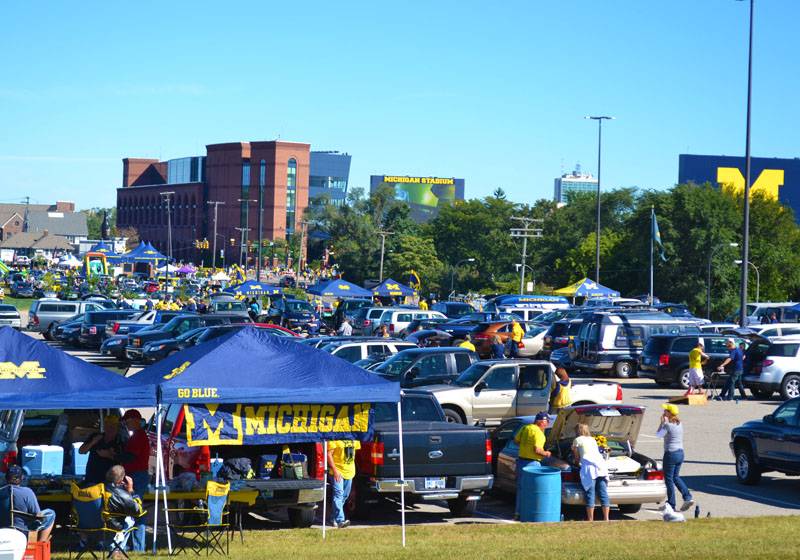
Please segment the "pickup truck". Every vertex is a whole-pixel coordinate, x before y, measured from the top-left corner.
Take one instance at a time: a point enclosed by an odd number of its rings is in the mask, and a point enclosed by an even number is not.
[[[186,314],[188,312],[171,310],[150,310],[142,313],[132,320],[121,320],[113,322],[106,327],[106,336],[119,335],[128,335],[153,325],[165,324],[179,314]]]
[[[262,511],[287,508],[290,524],[294,527],[309,527],[313,523],[318,503],[324,498],[324,456],[322,443],[290,444],[291,453],[305,454],[308,477],[299,480],[272,477],[268,479],[258,478],[243,480],[244,487],[260,491],[255,506]],[[254,470],[258,469],[258,460],[261,455],[270,454],[280,456],[283,444],[242,446],[205,446],[191,447],[187,445],[184,417],[184,407],[180,405],[170,405],[163,416],[162,427],[162,449],[167,481],[184,472],[192,472],[199,477],[202,472],[210,472],[210,462],[212,457],[223,459],[238,457],[250,457]],[[148,424],[147,432],[151,442],[150,473],[154,476],[156,467],[157,433],[154,416]]]
[[[547,411],[554,380],[554,367],[549,361],[516,359],[518,360],[486,360],[475,363],[449,385],[432,386],[424,388],[438,400],[449,422],[498,426],[504,419],[520,416],[534,415],[541,411]],[[572,380],[571,396],[574,405],[591,404],[622,404],[622,389],[619,384],[610,382],[583,382]]]
[[[484,492],[490,490],[493,485],[491,440],[487,430],[448,422],[441,408],[429,393],[413,390],[404,392],[401,398],[403,419],[404,467],[406,500],[411,502],[446,501],[452,514],[459,517],[471,516]],[[375,404],[372,440],[363,443],[356,455],[357,472],[353,487],[351,505],[355,516],[367,516],[383,497],[397,496],[401,489],[397,404]]]

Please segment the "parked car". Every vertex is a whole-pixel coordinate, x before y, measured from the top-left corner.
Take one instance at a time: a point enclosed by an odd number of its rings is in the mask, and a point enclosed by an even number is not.
[[[50,329],[52,333],[52,339],[69,346],[78,346],[82,322],[85,314],[80,314],[71,319],[58,324],[54,328]]]
[[[766,415],[760,420],[749,421],[732,429],[730,446],[735,458],[735,473],[738,481],[744,484],[754,485],[759,483],[763,473],[775,471],[794,476],[800,475],[800,398],[793,398],[779,405],[773,413]]]
[[[399,381],[402,388],[419,387],[417,386],[447,383],[455,379],[466,369],[479,360],[477,354],[465,348],[455,347],[441,347],[437,348],[417,348],[404,350],[392,356],[374,369],[375,373],[393,381]]]
[[[644,416],[645,407],[625,405],[585,405],[568,407],[560,410],[552,427],[548,430],[545,448],[553,454],[545,463],[561,470],[561,500],[563,506],[585,506],[586,498],[580,479],[580,469],[576,466],[572,452],[572,443],[575,438],[575,426],[579,423],[587,423],[592,434],[605,436],[610,450],[608,461],[609,472],[608,491],[610,502],[626,514],[637,513],[643,504],[662,502],[667,497],[663,473],[655,460],[636,451],[636,443]],[[497,453],[495,468],[495,487],[511,494],[516,494],[516,463],[520,447],[514,441],[514,436],[524,426],[534,422],[534,415],[507,419],[493,432],[492,447]]]
[[[470,304],[463,302],[454,302],[447,301],[443,302],[437,302],[430,307],[431,310],[440,312],[449,319],[457,319],[474,312],[475,310]]]
[[[342,340],[337,342],[333,342],[321,347],[322,350],[351,363],[365,358],[372,354],[385,355],[390,355],[409,348],[418,348],[413,344],[395,339],[379,338],[366,339],[362,338],[353,340]]]
[[[292,288],[296,287],[296,280],[294,276],[287,276],[280,277],[279,282],[279,286],[283,288]]]
[[[439,325],[443,324],[449,320],[436,317],[433,318],[417,319],[411,321],[406,328],[402,329],[399,333],[399,337],[405,338],[411,334],[422,330],[437,329]]]
[[[777,391],[784,400],[800,397],[800,336],[789,336],[767,339],[762,337],[755,339],[745,354],[745,372],[743,378],[744,385],[751,390],[756,397],[768,399]]]
[[[480,497],[492,487],[491,460],[491,441],[485,429],[448,423],[441,408],[429,394],[406,390],[401,398],[404,459],[405,500],[409,503],[446,500],[453,516],[466,517],[473,515]],[[373,439],[363,443],[356,455],[356,476],[353,487],[354,515],[366,516],[374,510],[374,505],[385,497],[396,496],[403,487],[400,477],[399,424],[396,404],[380,403],[374,406]]]
[[[34,284],[24,281],[21,282],[15,282],[11,284],[10,293],[11,297],[22,298],[30,298],[34,297]]]
[[[488,358],[492,356],[492,343],[494,336],[498,336],[501,342],[505,345],[511,338],[513,323],[505,322],[497,322],[493,323],[481,323],[474,328],[471,335],[477,354],[483,358]],[[520,321],[518,322],[525,332],[522,342],[523,346],[519,351],[519,357],[536,357],[542,349],[543,339],[546,329],[542,327],[534,327]]]
[[[548,357],[550,353],[557,349],[566,347],[570,341],[569,332],[570,326],[574,323],[576,326],[575,331],[579,330],[581,321],[572,320],[558,320],[550,324],[543,338],[542,357]]]
[[[344,317],[346,316],[352,326],[355,314],[360,308],[373,306],[373,303],[371,299],[348,299],[339,301],[333,314],[331,321],[333,327],[338,328],[341,324]]]
[[[800,324],[796,323],[780,323],[776,324],[768,324],[758,325],[752,324],[747,327],[748,329],[765,338],[782,337],[780,336],[800,335]]]
[[[8,304],[0,304],[0,326],[9,326],[17,330],[21,330],[21,317],[19,312],[15,306]]]
[[[543,346],[543,341],[547,328],[543,326],[539,326],[532,323],[525,324],[525,333],[522,340],[523,347],[518,349],[519,355],[521,357],[535,358],[540,357]]]
[[[320,324],[320,320],[311,304],[306,301],[295,299],[274,299],[267,313],[269,320],[284,327],[300,332],[315,332],[319,330]]]
[[[210,300],[208,307],[209,314],[224,314],[229,316],[234,315],[249,321],[251,320],[248,311],[247,305],[242,301],[229,296],[230,297],[217,297]]]
[[[199,315],[183,314],[175,317],[159,329],[138,332],[129,337],[129,343],[126,349],[126,358],[130,361],[135,362],[141,360],[143,356],[143,348],[146,343],[153,341],[174,338],[190,330],[203,326],[210,326],[246,322],[243,318],[237,315],[211,314]]]
[[[122,335],[131,334],[150,326],[165,324],[176,316],[188,312],[180,310],[152,310],[143,312],[129,320],[122,320],[114,321],[110,328],[106,328],[106,334]]]
[[[71,318],[78,314],[82,314],[88,311],[102,311],[104,308],[100,303],[91,301],[77,301],[55,300],[50,298],[46,298],[33,303],[36,305],[29,312],[29,318],[27,328],[29,331],[42,333],[46,340],[52,340],[53,332],[52,334],[53,322],[57,323]]]
[[[724,323],[707,323],[699,325],[699,328],[702,333],[708,333],[712,334],[723,333],[723,332],[738,328],[738,325],[734,323]]]
[[[119,309],[117,310],[112,310],[92,311],[85,313],[79,337],[79,344],[86,347],[99,348],[103,340],[107,324],[119,320],[125,320],[138,314],[138,311],[130,309]]]
[[[771,316],[774,312],[779,323],[797,323],[800,318],[800,311],[796,309],[797,303],[793,302],[759,302],[755,303],[748,303],[746,306],[747,317],[746,318],[746,327],[760,325],[763,319]],[[727,317],[726,321],[733,323],[736,322],[739,316],[739,309]]]
[[[649,338],[640,356],[637,368],[639,377],[653,379],[658,385],[665,386],[674,385],[683,389],[689,389],[689,352],[696,346],[698,339],[702,339],[704,344],[704,351],[709,357],[709,361],[704,367],[704,371],[708,373],[708,377],[730,355],[726,345],[727,336],[710,334],[696,334],[692,335],[654,335]],[[737,337],[734,339],[737,345],[745,340]],[[720,373],[720,381],[726,378],[726,374]]]
[[[508,322],[515,320],[520,321],[517,316],[507,313],[482,313],[474,313],[464,316],[459,319],[437,325],[436,329],[443,331],[451,335],[454,339],[454,343],[458,343],[464,340],[467,334],[471,334],[478,325],[485,323]]]
[[[356,310],[353,316],[351,325],[353,330],[353,334],[364,335],[371,336],[379,326],[382,315],[387,311],[396,308],[382,307],[371,307],[362,307]]]
[[[555,368],[548,361],[519,359],[515,360],[488,360],[477,362],[464,371],[452,384],[426,387],[425,389],[433,394],[442,406],[449,421],[469,424],[482,423],[488,426],[497,426],[504,419],[516,416],[533,415],[542,410],[547,410],[553,385]],[[574,404],[617,404],[622,402],[622,390],[620,385],[613,383],[586,382],[573,380],[571,395]]]
[[[373,334],[378,334],[382,326],[386,325],[388,332],[392,335],[399,335],[413,320],[420,319],[429,319],[434,318],[447,319],[442,313],[435,311],[427,311],[415,309],[401,309],[390,309],[386,311],[381,315],[380,322],[375,328]]]

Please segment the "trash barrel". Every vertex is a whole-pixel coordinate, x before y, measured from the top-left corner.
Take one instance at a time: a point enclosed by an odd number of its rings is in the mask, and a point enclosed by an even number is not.
[[[522,494],[520,502],[520,522],[559,522],[561,518],[561,469],[544,466],[528,465],[522,469],[522,477],[520,490]]]

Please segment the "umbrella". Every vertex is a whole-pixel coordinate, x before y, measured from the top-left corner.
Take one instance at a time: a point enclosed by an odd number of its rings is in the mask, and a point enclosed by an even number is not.
[[[396,281],[390,278],[388,278],[372,289],[373,295],[381,297],[411,297],[415,296],[417,292],[411,288]]]
[[[186,264],[178,268],[176,272],[180,274],[192,274],[196,272],[196,269],[190,265]]]
[[[221,271],[212,275],[211,278],[214,281],[228,281],[231,279],[230,278],[225,272]]]
[[[553,293],[557,295],[572,297],[619,297],[620,293],[614,290],[604,286],[588,278],[585,278],[566,287],[554,291]]]
[[[332,297],[359,297],[363,298],[372,296],[371,292],[352,283],[339,279],[337,280],[332,280],[326,283],[314,285],[307,289],[307,293],[323,296]]]

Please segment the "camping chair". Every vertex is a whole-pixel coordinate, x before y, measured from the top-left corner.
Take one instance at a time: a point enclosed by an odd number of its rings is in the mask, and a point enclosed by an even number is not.
[[[13,485],[0,486],[0,528],[11,528],[16,529],[14,522],[16,517],[20,517],[24,518],[27,524],[37,519],[36,515],[20,511],[14,509],[13,490]],[[27,532],[21,531],[25,536],[27,541],[28,536]]]
[[[103,482],[82,489],[72,482],[70,490],[72,501],[72,512],[74,525],[66,527],[70,533],[76,534],[78,542],[76,560],[78,560],[87,552],[96,560],[97,556],[95,548],[99,545],[103,559],[118,551],[127,558],[123,545],[135,527],[119,529],[108,526],[108,520],[113,517],[125,518],[125,515],[110,514],[106,510],[107,495]],[[124,538],[121,542],[116,538],[120,533]],[[68,557],[72,557],[72,546],[70,546]]]
[[[230,539],[228,518],[229,514],[229,502],[230,482],[223,484],[213,481],[208,481],[206,489],[206,507],[168,509],[169,514],[181,514],[182,520],[175,524],[170,524],[171,529],[181,539],[176,539],[176,546],[173,555],[190,548],[198,555],[205,548],[207,557],[212,551],[228,556]]]

